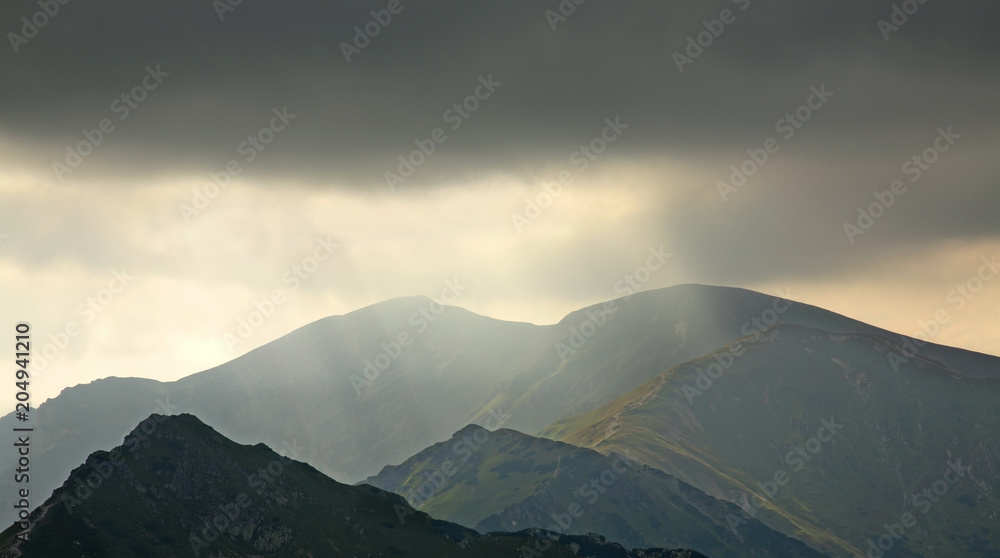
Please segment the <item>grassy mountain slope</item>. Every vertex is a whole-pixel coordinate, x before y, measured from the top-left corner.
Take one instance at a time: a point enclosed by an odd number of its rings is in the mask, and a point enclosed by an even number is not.
[[[628,452],[636,460],[676,476],[718,498],[738,503],[752,516],[781,531],[837,555],[864,554],[881,536],[896,556],[1000,556],[1000,495],[996,481],[1000,456],[1000,416],[996,412],[1000,380],[966,377],[919,355],[893,369],[887,354],[902,351],[900,346],[871,334],[836,334],[800,326],[777,325],[755,338],[743,339],[743,351],[734,356],[735,345],[668,370],[655,379],[600,408],[556,422],[541,435],[606,452]],[[1000,369],[1000,359],[993,359],[991,370]]]
[[[822,555],[754,520],[740,530],[730,529],[729,518],[741,512],[736,505],[716,499],[660,471],[634,463],[621,455],[606,456],[597,452],[504,429],[490,432],[474,424],[459,431],[449,440],[430,447],[398,466],[390,466],[365,482],[403,495],[413,506],[432,515],[486,532],[534,527],[574,534],[597,532],[627,547],[674,547],[691,548],[715,558],[757,556],[805,557]]]

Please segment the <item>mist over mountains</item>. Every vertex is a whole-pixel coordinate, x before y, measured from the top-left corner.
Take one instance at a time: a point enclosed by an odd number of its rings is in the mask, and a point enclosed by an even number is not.
[[[365,482],[399,494],[416,509],[480,532],[540,528],[582,535],[593,531],[626,548],[653,547],[686,548],[711,556],[853,556],[891,538],[893,552],[907,556],[968,556],[998,552],[996,471],[1000,452],[994,406],[1000,387],[1000,359],[903,337],[813,306],[746,290],[698,285],[683,285],[636,294],[575,311],[556,324],[543,326],[496,320],[450,306],[428,314],[429,298],[396,299],[309,324],[230,362],[174,382],[115,377],[69,388],[37,409],[31,489],[46,495],[67,483],[72,471],[96,451],[114,448],[150,414],[189,413],[235,443],[260,444],[288,453],[339,483]],[[443,473],[441,458],[469,439],[452,458],[453,474]],[[183,457],[162,456],[164,470],[183,466]],[[0,490],[14,490],[9,469],[0,478]],[[420,493],[429,476],[436,478],[432,494]],[[608,487],[599,482],[609,469],[617,480]],[[14,417],[0,418],[0,427],[11,428]],[[583,486],[591,477],[599,480],[589,493]],[[3,521],[12,524],[16,517],[7,509]],[[631,466],[613,460],[626,455]]]

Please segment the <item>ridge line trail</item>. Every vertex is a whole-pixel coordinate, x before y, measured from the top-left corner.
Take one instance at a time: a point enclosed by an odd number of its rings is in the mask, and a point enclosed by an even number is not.
[[[638,400],[628,404],[620,411],[611,417],[611,422],[607,427],[603,436],[586,447],[596,450],[596,446],[608,439],[620,429],[623,414],[640,408],[657,395],[664,385],[666,381],[666,375],[661,374],[658,379],[656,384],[652,387]]]

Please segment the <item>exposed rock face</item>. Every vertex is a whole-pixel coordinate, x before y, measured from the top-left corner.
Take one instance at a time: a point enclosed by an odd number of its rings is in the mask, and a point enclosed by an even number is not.
[[[124,443],[110,452],[94,452],[33,515],[25,543],[17,538],[21,528],[13,526],[0,535],[0,549],[4,556],[45,557],[145,557],[382,556],[447,557],[512,556],[544,549],[545,556],[570,557],[577,551],[610,558],[682,558],[703,556],[686,551],[654,550],[631,552],[596,537],[561,537],[539,531],[482,535],[413,510],[401,497],[367,485],[353,487],[339,484],[306,464],[279,455],[262,444],[247,447],[228,440],[191,415],[171,416],[151,415],[126,437]]]

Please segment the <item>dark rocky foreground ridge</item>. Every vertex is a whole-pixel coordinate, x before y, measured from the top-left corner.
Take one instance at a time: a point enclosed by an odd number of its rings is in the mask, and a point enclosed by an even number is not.
[[[26,543],[17,539],[21,529],[16,523],[0,535],[0,556],[51,557],[244,557],[341,556],[485,557],[516,556],[631,558],[705,558],[694,551],[654,549],[629,551],[598,536],[565,536],[538,530],[484,534],[416,512],[399,496],[368,485],[349,486],[338,483],[308,465],[280,455],[262,444],[247,446],[230,441],[192,415],[163,416],[155,413],[138,425],[115,450],[94,452],[32,516]]]

